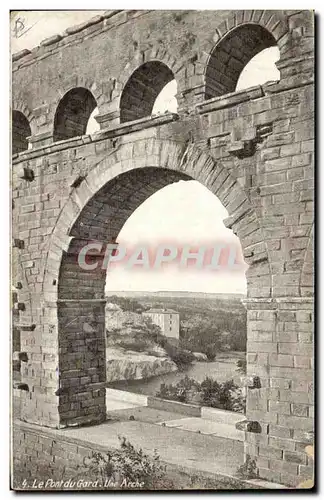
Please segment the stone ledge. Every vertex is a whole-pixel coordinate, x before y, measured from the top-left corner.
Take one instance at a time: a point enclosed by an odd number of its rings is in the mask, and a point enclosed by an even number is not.
[[[12,164],[14,165],[39,157],[68,149],[86,145],[87,144],[94,143],[126,135],[143,130],[159,126],[179,120],[179,115],[175,113],[169,113],[164,115],[151,116],[118,125],[111,128],[102,130],[93,134],[74,137],[66,140],[58,141],[50,145],[42,146],[21,152],[12,157]]]
[[[18,329],[25,331],[34,331],[36,327],[36,324],[17,324],[14,326]]]
[[[288,307],[290,309],[301,309],[302,305],[307,310],[313,311],[315,298],[313,297],[276,297],[272,298],[245,298],[240,300],[246,308],[250,310],[257,309],[269,309],[273,310],[278,309],[284,309]]]
[[[276,65],[278,69],[282,69],[291,66],[300,62],[304,62],[306,60],[315,60],[315,56],[311,53],[308,53],[300,56],[292,57],[280,58],[276,63]]]
[[[179,115],[176,113],[167,113],[163,115],[153,115],[136,120],[131,121],[120,124],[107,129],[103,129],[90,136],[93,141],[109,138],[117,137],[121,135],[125,135],[142,130],[153,127],[166,124],[175,121],[179,119]]]
[[[17,61],[30,54],[31,54],[31,51],[27,49],[24,49],[12,55],[12,60],[13,62]]]
[[[273,81],[265,83],[265,84],[252,87],[242,90],[222,95],[205,101],[205,102],[196,104],[195,109],[198,114],[203,114],[236,106],[244,102],[255,100],[273,94],[310,85],[314,83],[314,78],[296,75],[292,77],[283,79],[282,81]]]
[[[292,75],[294,76],[284,78],[282,81],[268,85],[264,85],[263,88],[266,96],[278,93],[287,91],[292,90],[314,84],[314,78],[302,75],[303,76],[297,75]]]
[[[122,12],[122,10],[108,10],[104,12],[102,16],[105,19],[109,19],[120,12]]]
[[[202,406],[201,409],[201,418],[206,420],[210,420],[221,424],[236,425],[237,422],[246,421],[246,416],[242,413],[224,410],[217,408]]]
[[[200,114],[204,114],[208,112],[219,110],[234,106],[241,103],[255,99],[259,98],[264,97],[263,87],[260,85],[243,90],[226,94],[207,100],[203,103],[200,103],[195,106],[196,111]]]
[[[271,298],[245,298],[241,300],[247,303],[286,303],[284,302],[291,303],[310,303],[314,302],[314,298],[312,297],[275,297]]]
[[[26,138],[28,142],[32,145],[32,148],[21,152],[22,153],[26,153],[27,151],[31,151],[33,148],[33,150],[37,148],[43,148],[47,146],[46,141],[52,141],[53,139],[53,131],[48,131],[46,132],[45,132],[30,136]],[[37,143],[42,143],[40,144],[37,147]]]
[[[14,165],[24,161],[27,161],[41,156],[45,156],[49,154],[57,152],[71,148],[80,146],[85,145],[92,142],[89,135],[84,135],[61,141],[56,142],[48,146],[42,146],[21,152],[14,158],[12,158],[12,164]]]
[[[62,39],[62,35],[58,34],[56,34],[40,42],[40,46],[48,46],[58,42]]]
[[[212,480],[216,480],[220,484],[225,483],[225,489],[228,489],[228,484],[230,484],[232,489],[237,491],[248,489],[256,490],[273,489],[287,489],[286,486],[281,485],[260,479],[246,480],[223,472],[213,471],[213,472],[200,468],[184,465],[161,459],[161,464],[167,466],[170,472],[174,472],[191,476],[192,475]],[[88,431],[86,439],[73,436],[74,431],[71,429],[56,429],[27,423],[17,419],[13,423],[13,433],[18,431],[31,434],[43,438],[49,438],[54,440],[61,445],[70,444],[78,446],[89,450],[89,454],[93,451],[105,453],[117,448],[109,444],[103,445],[98,443],[97,440],[92,440]]]
[[[256,488],[265,489],[290,489],[289,487],[278,483],[274,483],[261,479],[252,479],[250,480],[246,480],[245,483],[250,484]]]
[[[80,299],[66,299],[62,298],[64,299],[57,299],[56,303],[106,303],[107,301],[107,299],[84,299],[86,298]]]
[[[138,404],[145,406],[149,405],[148,404],[148,396],[127,391],[122,390],[114,389],[108,386],[108,384],[107,383],[106,392],[106,398],[110,398],[120,400],[126,402]],[[108,407],[107,407],[107,411],[108,411]]]
[[[152,396],[148,396],[147,405],[149,408],[160,409],[167,411],[173,411],[176,413],[182,414],[195,417],[201,417],[201,406],[196,405],[169,400],[164,400],[166,399],[159,398]]]
[[[102,15],[97,15],[82,23],[68,28],[63,32],[63,36],[66,36],[77,33],[95,24],[99,23],[104,19]]]

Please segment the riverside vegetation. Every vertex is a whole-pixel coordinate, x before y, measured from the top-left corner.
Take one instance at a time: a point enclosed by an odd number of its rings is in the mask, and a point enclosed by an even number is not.
[[[200,383],[193,379],[186,376],[175,384],[161,384],[160,388],[156,395],[159,398],[204,406],[242,413],[245,413],[246,405],[246,399],[240,387],[235,384],[233,380],[228,380],[220,384],[214,379],[207,377]]]

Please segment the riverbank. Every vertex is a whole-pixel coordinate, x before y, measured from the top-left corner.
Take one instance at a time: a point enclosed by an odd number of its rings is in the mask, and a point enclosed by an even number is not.
[[[162,383],[167,384],[175,384],[186,376],[192,378],[198,382],[202,382],[206,376],[210,377],[220,382],[224,382],[232,378],[236,384],[240,385],[240,379],[242,375],[237,370],[237,361],[245,359],[246,355],[244,352],[231,351],[229,352],[223,352],[217,355],[214,361],[204,362],[195,361],[185,369],[176,371],[142,380],[128,380],[113,382],[108,386],[122,390],[128,390],[140,394],[155,396],[159,390]]]

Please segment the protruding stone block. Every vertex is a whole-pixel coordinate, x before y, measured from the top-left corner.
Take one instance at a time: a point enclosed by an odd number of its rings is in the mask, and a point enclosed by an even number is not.
[[[24,240],[19,239],[15,238],[14,237],[13,244],[13,248],[24,249]]]
[[[32,169],[28,167],[23,167],[20,171],[19,176],[20,178],[28,181],[31,182],[34,180],[34,173],[33,169]]]
[[[31,52],[31,51],[27,49],[24,49],[12,55],[12,61],[14,62],[32,53]]]
[[[28,392],[29,391],[29,387],[28,384],[21,382],[15,382],[14,385],[14,389],[17,389]]]
[[[19,311],[25,311],[25,307],[26,308],[24,303],[18,302],[17,301],[14,305],[14,309],[18,310]]]
[[[58,42],[62,39],[62,35],[58,34],[52,36],[48,38],[47,38],[40,43],[40,46],[48,46]]]

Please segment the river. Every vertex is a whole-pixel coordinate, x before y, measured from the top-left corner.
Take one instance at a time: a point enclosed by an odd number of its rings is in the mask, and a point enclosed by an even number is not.
[[[187,375],[189,377],[194,379],[199,382],[202,382],[206,376],[213,378],[219,382],[223,382],[230,379],[234,379],[234,382],[240,384],[240,377],[243,375],[236,371],[236,361],[245,359],[246,354],[243,352],[236,352],[232,351],[219,354],[214,361],[208,362],[195,362],[187,368],[187,369],[158,376],[143,380],[121,381],[109,384],[109,387],[122,390],[126,390],[141,394],[155,396],[162,383],[169,384],[175,384]]]

